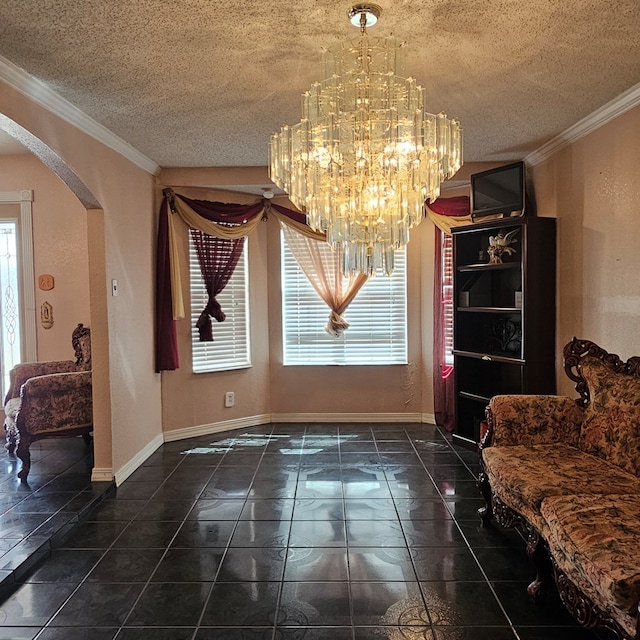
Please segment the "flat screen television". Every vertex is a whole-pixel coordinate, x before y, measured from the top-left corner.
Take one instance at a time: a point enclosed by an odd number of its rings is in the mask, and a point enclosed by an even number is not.
[[[498,167],[471,175],[471,215],[473,220],[480,217],[501,215],[505,217],[523,215],[525,210],[525,178],[524,163],[521,161]]]

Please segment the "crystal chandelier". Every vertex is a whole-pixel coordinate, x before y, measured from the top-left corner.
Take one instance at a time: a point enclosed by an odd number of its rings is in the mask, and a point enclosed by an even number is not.
[[[434,201],[439,195],[441,181],[455,174],[462,164],[461,128],[458,121],[449,119],[442,113],[435,115],[424,112],[424,91],[412,77],[404,77],[404,48],[393,38],[369,38],[366,28],[376,23],[381,11],[376,4],[359,4],[348,11],[352,24],[360,27],[360,39],[332,46],[325,54],[325,79],[312,85],[302,98],[302,117],[299,123],[284,127],[270,138],[269,173],[272,182],[287,192],[292,203],[306,214],[309,226],[318,231],[325,231],[330,245],[340,252],[343,273],[364,273],[372,275],[379,269],[390,275],[394,267],[394,251],[404,248],[409,240],[409,230],[423,220],[425,200]]]

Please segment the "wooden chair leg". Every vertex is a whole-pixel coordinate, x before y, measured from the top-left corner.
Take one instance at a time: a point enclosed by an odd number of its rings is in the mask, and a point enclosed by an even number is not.
[[[13,455],[15,451],[17,444],[17,440],[16,433],[10,430],[6,430],[6,442],[5,447],[9,455]]]
[[[31,458],[29,448],[32,441],[31,437],[27,434],[20,434],[16,451],[16,455],[22,461],[22,467],[18,475],[21,480],[25,481],[29,473],[31,464]]]

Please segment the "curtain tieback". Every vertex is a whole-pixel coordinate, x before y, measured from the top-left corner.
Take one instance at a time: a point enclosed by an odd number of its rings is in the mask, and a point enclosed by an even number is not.
[[[215,297],[211,297],[208,302],[205,308],[200,315],[196,323],[199,333],[199,342],[209,342],[213,341],[213,331],[211,319],[213,317],[219,322],[223,322],[227,316],[222,310],[220,305]]]
[[[332,311],[329,317],[328,323],[324,329],[328,334],[335,338],[341,337],[344,331],[350,327],[349,323],[339,314],[335,311]]]

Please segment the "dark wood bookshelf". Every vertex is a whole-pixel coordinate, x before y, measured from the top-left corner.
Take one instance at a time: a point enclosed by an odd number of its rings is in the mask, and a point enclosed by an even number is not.
[[[479,440],[486,406],[493,395],[517,393],[555,393],[555,300],[556,252],[555,219],[523,216],[519,218],[507,218],[455,228],[453,232],[454,283],[454,368],[456,395],[454,439],[473,447]],[[511,245],[516,252],[503,257],[502,264],[489,264],[489,237],[497,235],[501,230],[507,233],[517,229],[516,241]]]

